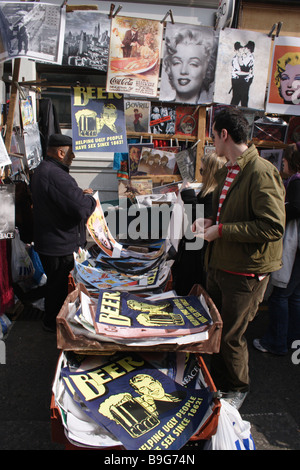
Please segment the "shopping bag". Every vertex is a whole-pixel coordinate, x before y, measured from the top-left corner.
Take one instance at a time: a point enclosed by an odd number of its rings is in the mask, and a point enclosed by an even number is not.
[[[234,407],[224,400],[220,399],[221,405],[217,431],[211,438],[211,450],[255,450],[255,444],[251,434],[251,426],[249,422],[243,420],[239,412]]]
[[[11,268],[12,274],[12,280],[16,283],[32,278],[34,274],[34,267],[32,261],[28,252],[25,244],[20,238],[18,230],[16,228],[15,232],[15,236],[12,240]]]
[[[34,269],[34,273],[33,278],[37,284],[39,284],[43,276],[44,272],[44,270],[38,254],[34,249],[33,245],[31,245],[29,249],[29,253]]]

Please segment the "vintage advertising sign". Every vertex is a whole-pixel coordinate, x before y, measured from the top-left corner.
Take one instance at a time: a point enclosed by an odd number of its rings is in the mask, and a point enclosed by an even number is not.
[[[128,93],[134,95],[152,97],[156,97],[158,84],[163,25],[158,21],[139,18],[133,18],[116,16],[112,19],[111,26],[110,46],[106,90],[112,92]]]
[[[127,152],[126,126],[125,122],[123,96],[116,93],[107,93],[104,88],[98,87],[74,87],[72,90],[71,102],[72,108],[72,122],[73,148],[74,152]]]

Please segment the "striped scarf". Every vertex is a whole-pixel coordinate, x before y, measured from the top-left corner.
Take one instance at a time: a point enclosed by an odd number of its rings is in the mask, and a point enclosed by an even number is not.
[[[216,221],[216,224],[220,224],[219,223],[220,212],[228,191],[234,179],[239,172],[240,168],[238,164],[230,165],[227,164],[227,168],[228,170],[227,174],[222,191],[220,195],[219,203]]]

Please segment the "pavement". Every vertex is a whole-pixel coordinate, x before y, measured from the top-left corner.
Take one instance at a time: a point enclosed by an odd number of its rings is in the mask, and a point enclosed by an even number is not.
[[[25,309],[13,321],[5,340],[5,363],[0,365],[0,450],[65,450],[64,445],[52,441],[51,434],[50,411],[51,389],[59,352],[56,345],[56,335],[43,331],[41,322],[42,314],[40,310],[31,307]],[[255,350],[252,346],[252,340],[261,336],[267,324],[267,312],[263,305],[257,317],[250,325],[246,334],[249,345],[249,358],[251,382],[251,390],[240,410],[242,418],[250,422],[252,435],[257,450],[300,450],[300,403],[299,399],[300,369],[300,352],[292,351],[287,356],[276,356]],[[209,364],[209,355],[205,359]]]

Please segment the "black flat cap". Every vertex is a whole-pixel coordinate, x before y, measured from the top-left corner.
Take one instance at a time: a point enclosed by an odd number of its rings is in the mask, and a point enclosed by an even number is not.
[[[70,146],[72,146],[72,138],[66,135],[62,134],[52,134],[49,138],[48,142],[48,146],[51,147]]]

